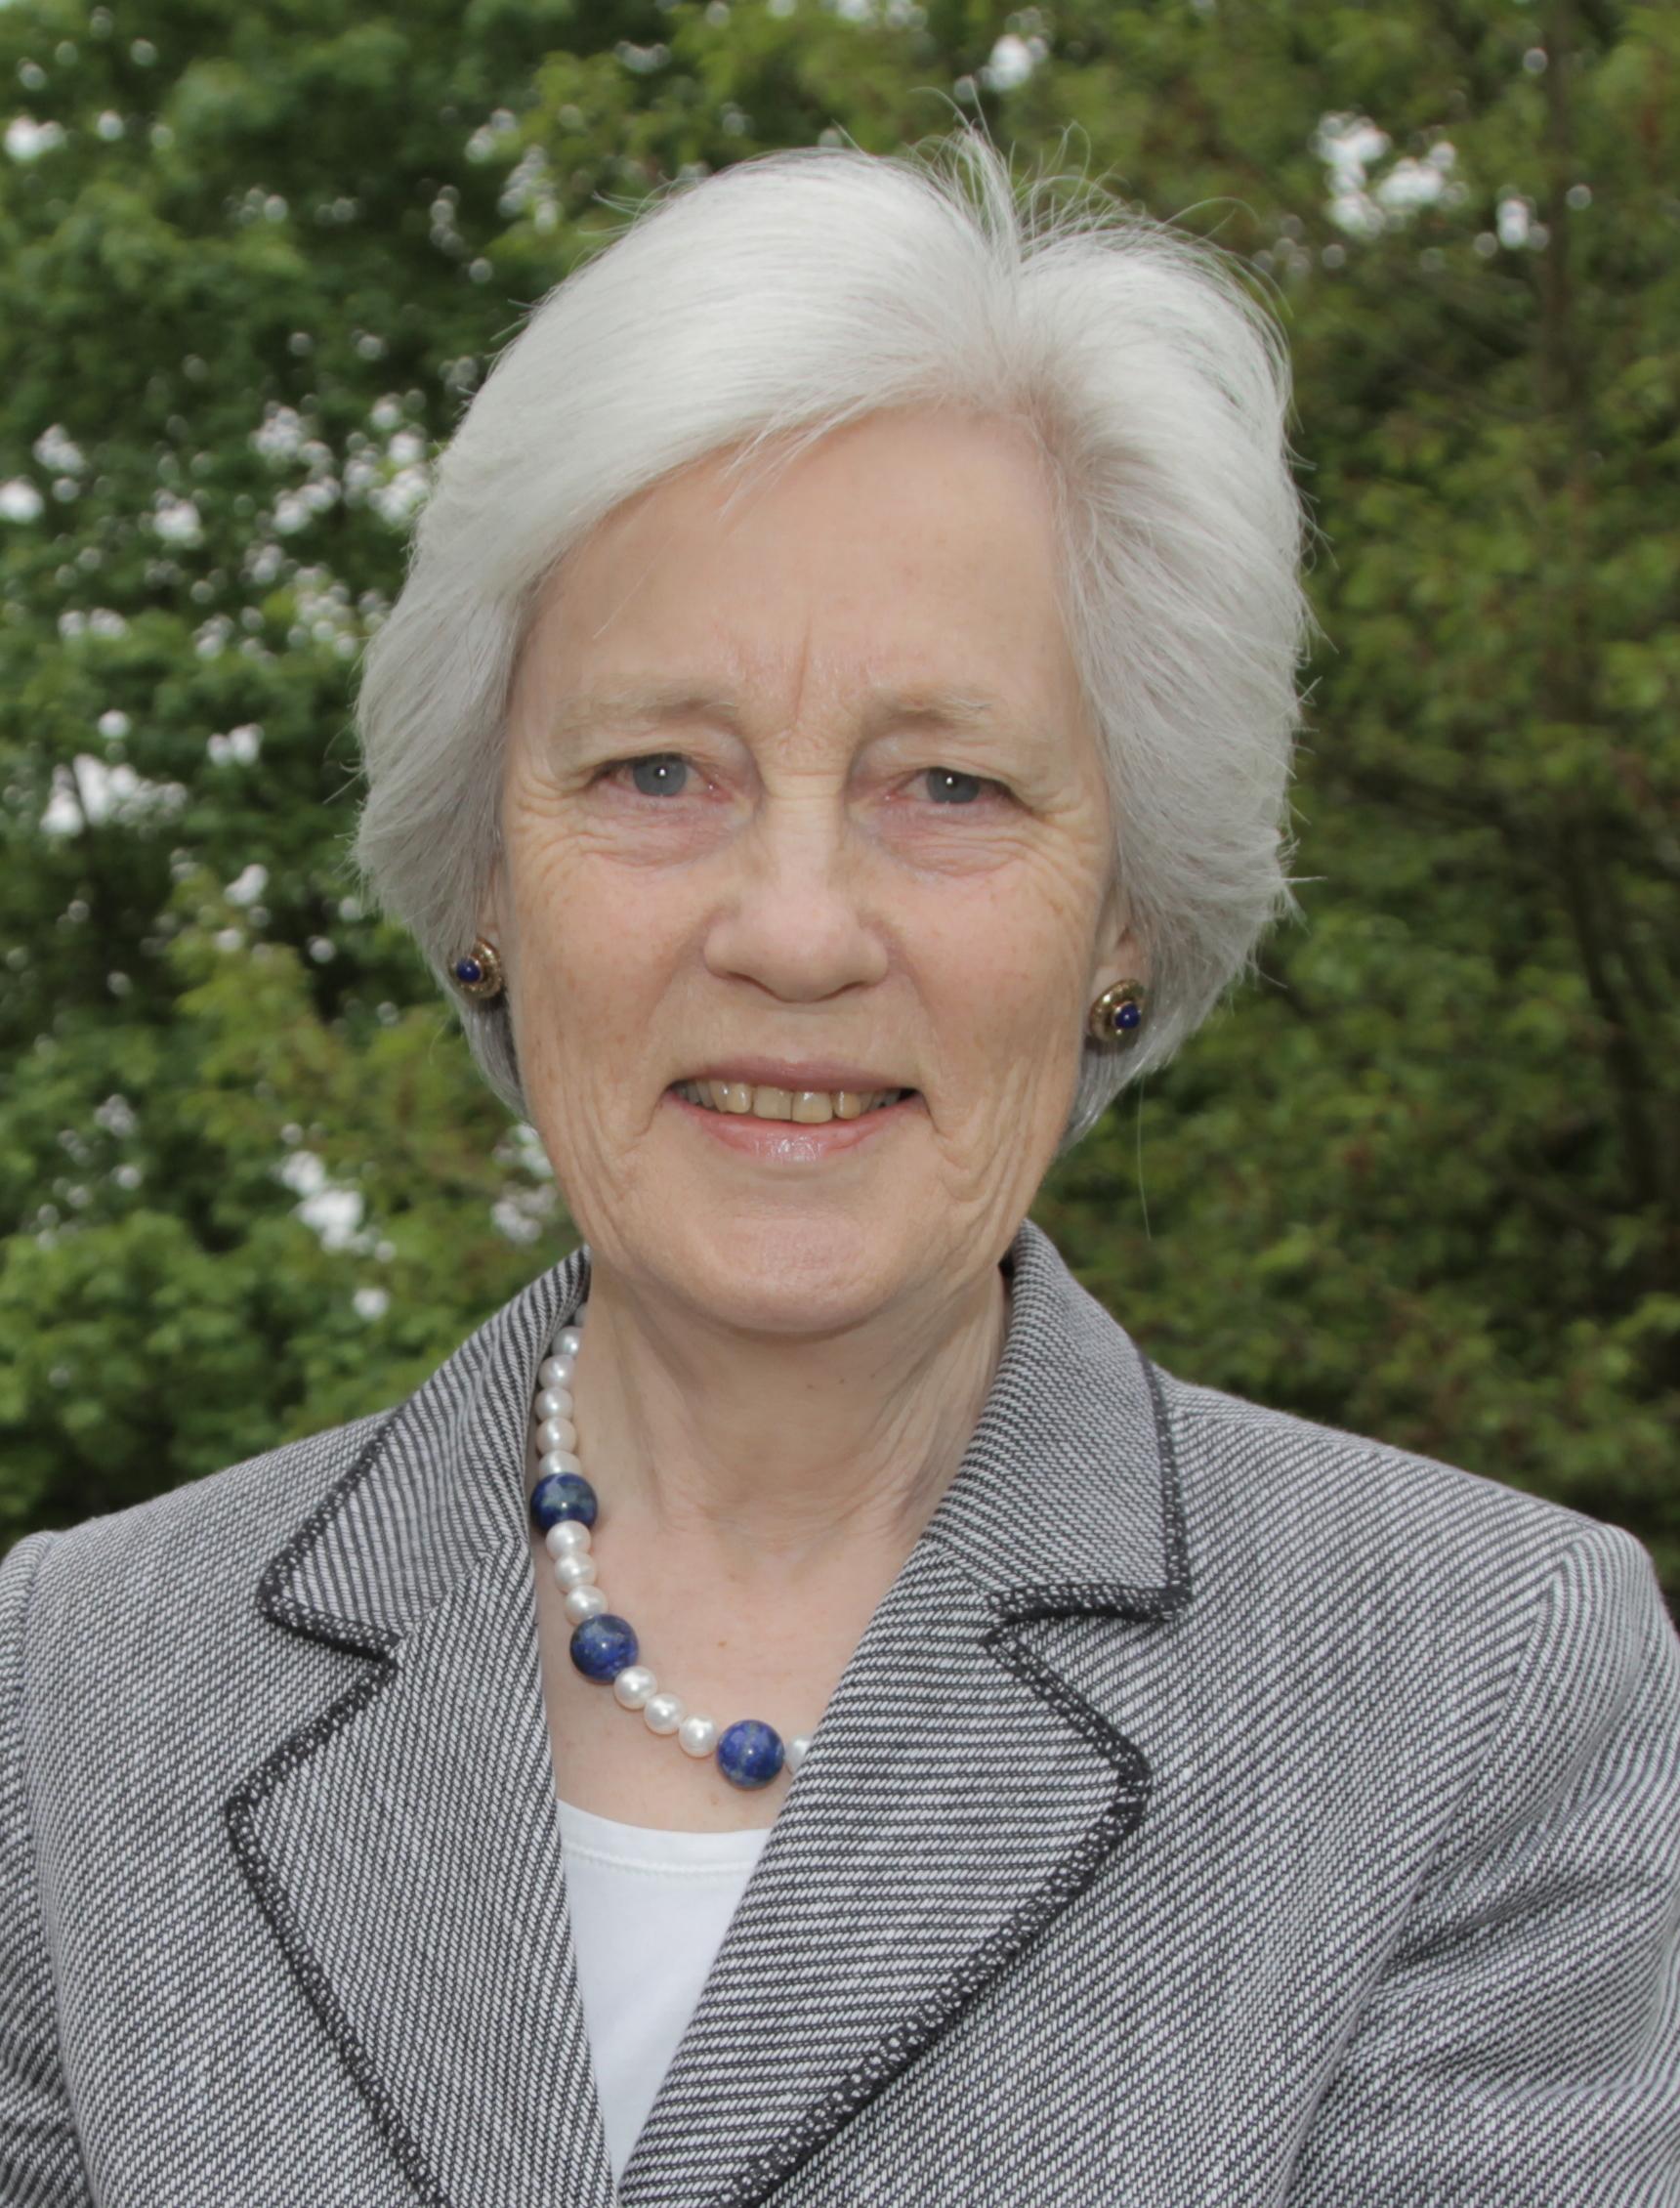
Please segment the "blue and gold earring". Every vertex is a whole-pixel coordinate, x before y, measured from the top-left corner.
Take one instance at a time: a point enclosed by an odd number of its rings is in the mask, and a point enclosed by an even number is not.
[[[1142,1022],[1148,993],[1145,984],[1135,980],[1125,980],[1113,985],[1093,1001],[1088,1017],[1087,1032],[1097,1041],[1130,1043]]]
[[[476,1001],[483,1002],[492,1000],[501,994],[504,984],[500,959],[494,946],[483,937],[475,938],[471,951],[455,961],[453,977],[462,994]]]

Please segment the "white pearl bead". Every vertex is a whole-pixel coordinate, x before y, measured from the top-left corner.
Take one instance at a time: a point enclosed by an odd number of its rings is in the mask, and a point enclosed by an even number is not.
[[[562,1520],[549,1528],[545,1535],[545,1545],[550,1554],[557,1558],[564,1554],[590,1550],[593,1537],[589,1528],[579,1520]]]
[[[578,1437],[575,1426],[569,1419],[562,1417],[548,1417],[536,1424],[536,1441],[539,1454],[556,1451],[575,1452]]]
[[[567,1592],[596,1581],[597,1565],[593,1555],[583,1550],[560,1554],[554,1561],[554,1577],[558,1585]]]
[[[582,1584],[567,1594],[564,1607],[567,1618],[573,1625],[579,1625],[605,1613],[607,1606],[607,1595],[598,1586]]]
[[[673,1693],[661,1691],[651,1696],[644,1706],[643,1713],[647,1725],[655,1734],[666,1736],[676,1732],[685,1716],[685,1704]]]
[[[553,1352],[556,1356],[567,1356],[575,1358],[582,1345],[582,1333],[573,1325],[562,1329],[554,1338]]]
[[[692,1715],[682,1719],[678,1728],[678,1743],[688,1755],[696,1759],[710,1756],[715,1749],[718,1736],[718,1729],[715,1721],[705,1716]]]
[[[618,1672],[613,1680],[613,1690],[616,1698],[623,1707],[632,1710],[641,1710],[657,1691],[657,1680],[651,1668],[638,1664],[633,1664]]]
[[[545,1388],[569,1388],[575,1370],[575,1360],[570,1357],[551,1357],[544,1361],[539,1370],[538,1379],[539,1384]]]
[[[784,1755],[785,1763],[790,1773],[797,1773],[804,1762],[811,1744],[811,1736],[793,1736],[786,1744]]]
[[[539,1454],[538,1470],[540,1476],[567,1473],[582,1476],[581,1461],[574,1451],[567,1449],[555,1449]]]
[[[532,1417],[538,1422],[554,1419],[570,1419],[573,1411],[573,1399],[569,1389],[562,1388],[545,1388],[537,1393],[533,1400]]]

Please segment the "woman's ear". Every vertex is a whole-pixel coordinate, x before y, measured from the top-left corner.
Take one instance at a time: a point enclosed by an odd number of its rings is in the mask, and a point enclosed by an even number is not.
[[[1137,930],[1124,915],[1117,883],[1112,883],[1103,904],[1096,943],[1097,955],[1091,994],[1093,998],[1113,984],[1124,981],[1149,983],[1149,967],[1147,954]]]
[[[498,851],[491,865],[484,891],[479,902],[479,913],[476,933],[499,947],[502,941],[501,930],[503,895],[503,855]]]

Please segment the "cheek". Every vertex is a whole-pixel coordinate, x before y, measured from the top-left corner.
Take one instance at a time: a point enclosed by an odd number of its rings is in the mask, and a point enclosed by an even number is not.
[[[938,1054],[929,1065],[944,1075],[945,1118],[953,1133],[965,1125],[983,1149],[995,1149],[1004,1130],[1040,1126],[1065,1116],[1068,1094],[1078,1074],[1086,956],[1083,944],[1066,928],[1043,924],[1016,906],[994,916],[987,931],[971,930],[940,987]]]
[[[512,884],[524,988],[533,1006],[587,1015],[592,1024],[657,963],[658,904],[645,879],[626,878],[623,870],[602,862],[585,838],[533,811],[506,828],[507,872]]]
[[[1058,864],[1048,860],[1017,870],[1010,879],[980,888],[939,923],[940,963],[951,1001],[961,1001],[976,1036],[1013,1033],[1045,1037],[1075,1016],[1075,1001],[1090,964],[1096,896],[1078,856],[1069,851]]]
[[[648,1038],[657,1030],[659,1010],[681,952],[680,916],[640,881],[626,883],[621,870],[599,863],[573,839],[548,835],[522,844],[508,836],[519,950],[513,1007],[524,1084],[533,1110],[558,1126],[569,1151],[588,1151],[621,1113],[647,1110]]]

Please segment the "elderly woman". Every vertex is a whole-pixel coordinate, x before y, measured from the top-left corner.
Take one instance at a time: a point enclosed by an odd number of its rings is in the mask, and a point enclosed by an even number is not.
[[[1304,617],[1282,353],[1221,255],[1098,200],[1053,208],[976,139],[951,162],[831,151],[765,157],[668,195],[550,296],[485,383],[444,457],[405,587],[365,667],[363,870],[454,991],[488,1081],[539,1132],[582,1239],[398,1405],[67,1532],[24,1539],[0,1571],[5,1671],[0,2199],[106,2208],[399,2208],[1205,2204],[1654,2203],[1680,2200],[1680,1649],[1629,1536],[1457,1469],[1173,1378],[1082,1290],[1028,1211],[1047,1166],[1206,1016],[1288,901],[1281,829]]]

